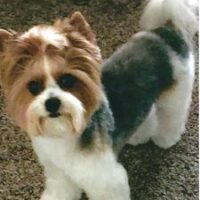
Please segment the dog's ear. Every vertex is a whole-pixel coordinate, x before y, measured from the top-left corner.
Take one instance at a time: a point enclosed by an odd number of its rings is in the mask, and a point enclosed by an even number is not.
[[[80,12],[76,11],[77,12],[74,12],[70,18],[66,18],[62,20],[60,19],[56,20],[54,24],[54,28],[55,27],[60,31],[66,34],[66,35],[71,32],[77,32],[84,37],[89,41],[92,43],[96,43],[96,40],[95,35],[92,30],[90,26],[87,22],[83,16]]]
[[[2,29],[0,29],[0,52],[2,52],[7,41],[12,38],[15,33],[13,31],[9,31]]]
[[[6,46],[6,45],[11,38],[12,38],[15,33],[12,31],[8,31],[4,29],[0,29],[0,85],[2,85],[2,68],[3,70],[2,65],[2,58],[1,56],[4,51],[4,50]]]
[[[86,20],[81,13],[77,11],[78,12],[74,12],[71,17],[69,21],[70,25],[72,25],[77,32],[78,32],[88,40],[93,43],[95,42],[95,36],[90,26],[87,22]]]

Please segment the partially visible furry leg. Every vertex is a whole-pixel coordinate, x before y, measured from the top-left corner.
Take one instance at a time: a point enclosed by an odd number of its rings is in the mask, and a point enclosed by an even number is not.
[[[46,179],[45,189],[42,195],[40,200],[79,200],[81,196],[82,192],[70,179],[70,178],[66,176],[62,170],[57,168],[56,166],[51,163],[47,164],[49,165],[44,166],[45,173]]]
[[[74,178],[80,186],[86,193],[89,199],[90,200],[130,200],[130,192],[127,173],[124,167],[117,161],[116,156],[113,151],[110,147],[106,147],[102,152],[95,152],[87,156],[86,155],[85,163],[81,165],[83,166],[80,171],[78,171]]]
[[[191,54],[188,59],[183,62],[176,56],[172,56],[172,63],[174,67],[174,74],[176,82],[174,86],[169,91],[165,91],[161,96],[156,103],[156,108],[158,120],[158,127],[157,134],[152,137],[153,142],[160,147],[164,148],[168,148],[177,143],[180,139],[182,133],[184,132],[189,110],[190,105],[191,101],[192,90],[194,75],[194,60]]]
[[[142,144],[148,142],[150,138],[154,135],[157,128],[158,123],[157,121],[156,110],[155,105],[153,105],[148,115],[144,121],[139,127],[135,133],[133,133],[133,134],[127,143],[135,146],[139,144]]]

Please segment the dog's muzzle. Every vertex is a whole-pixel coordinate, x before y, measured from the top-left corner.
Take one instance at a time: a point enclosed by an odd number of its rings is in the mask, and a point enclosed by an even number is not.
[[[60,99],[59,99],[56,97],[52,97],[48,99],[45,101],[45,107],[48,112],[49,112],[49,116],[53,118],[56,117],[60,116],[59,109],[61,105],[61,103]]]

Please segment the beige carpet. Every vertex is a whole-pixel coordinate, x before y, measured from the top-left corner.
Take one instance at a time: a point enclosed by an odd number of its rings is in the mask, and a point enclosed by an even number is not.
[[[126,146],[123,150],[120,156],[121,161],[128,171],[130,184],[132,195],[132,200],[198,200],[198,86],[196,81],[193,97],[193,101],[189,118],[187,125],[187,130],[182,139],[177,145],[168,150],[162,150],[150,143],[136,147]],[[128,39],[132,34],[138,30],[138,22],[141,11],[140,0],[113,0],[115,3],[110,0],[91,0],[88,5],[76,6],[68,0],[0,0],[0,28],[11,28],[20,31],[24,30],[35,24],[52,21],[56,18],[62,16],[67,16],[76,10],[80,10],[87,17],[93,28],[97,32],[98,43],[101,47],[104,58],[109,56],[117,47]],[[33,151],[29,140],[25,133],[21,132],[20,129],[11,122],[4,112],[4,105],[1,97],[0,99],[0,196],[0,200],[37,200],[42,192],[44,179],[42,170]],[[124,2],[124,4],[117,4],[118,1]]]

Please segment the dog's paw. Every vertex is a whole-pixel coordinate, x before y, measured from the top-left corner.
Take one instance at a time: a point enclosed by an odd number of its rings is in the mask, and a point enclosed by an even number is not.
[[[40,200],[74,200],[72,199],[66,199],[64,196],[63,198],[59,196],[52,194],[54,195],[46,193],[45,193],[41,196]]]
[[[171,147],[177,143],[180,139],[180,137],[174,138],[169,138],[161,136],[155,136],[151,138],[151,139],[155,145],[156,145],[161,148],[166,149],[167,149]]]

